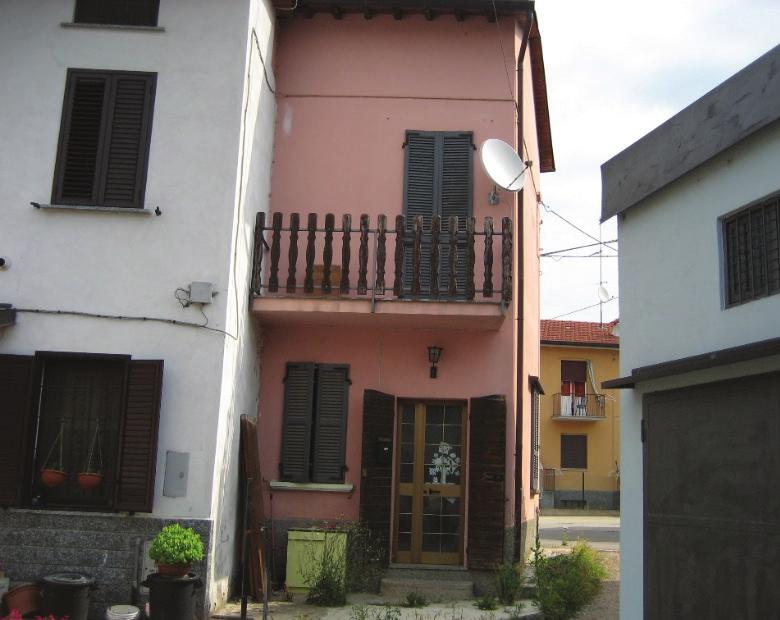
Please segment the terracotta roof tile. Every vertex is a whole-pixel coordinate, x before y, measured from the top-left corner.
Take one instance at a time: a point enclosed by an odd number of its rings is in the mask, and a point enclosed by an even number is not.
[[[619,345],[619,338],[611,334],[611,330],[618,321],[617,319],[611,322],[602,324],[596,322],[545,320],[541,320],[540,339],[542,343],[565,343],[611,345],[615,346]]]

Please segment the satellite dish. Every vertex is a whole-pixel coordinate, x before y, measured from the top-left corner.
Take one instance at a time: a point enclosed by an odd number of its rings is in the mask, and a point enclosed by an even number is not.
[[[606,288],[602,285],[601,284],[598,288],[598,296],[601,302],[603,303],[608,302],[611,298],[610,294],[609,293]]]
[[[615,323],[611,329],[611,334],[616,337],[620,337],[620,323],[618,322],[616,323]]]
[[[483,142],[480,148],[480,157],[483,169],[496,185],[508,191],[516,192],[523,188],[524,174],[527,167],[513,147],[500,139],[488,139]]]

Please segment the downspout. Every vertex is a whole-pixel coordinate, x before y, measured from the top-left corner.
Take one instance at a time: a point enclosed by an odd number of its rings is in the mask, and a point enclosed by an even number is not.
[[[522,467],[523,461],[523,400],[527,384],[525,380],[524,355],[524,227],[523,213],[524,190],[521,190],[518,195],[516,248],[518,260],[516,312],[516,321],[517,339],[516,412],[515,425],[516,429],[515,470],[515,537],[520,536],[520,523],[522,523],[523,495]],[[523,64],[531,31],[533,27],[535,14],[534,10],[528,10],[527,15],[527,23],[518,56],[517,73],[517,97],[518,101],[517,118],[517,141],[521,159],[523,158]],[[524,542],[521,538],[516,544],[521,560],[524,553]]]

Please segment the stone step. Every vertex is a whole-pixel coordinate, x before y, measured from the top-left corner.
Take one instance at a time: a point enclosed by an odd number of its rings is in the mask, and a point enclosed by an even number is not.
[[[425,597],[427,601],[432,602],[467,600],[474,597],[474,583],[467,578],[468,573],[460,574],[453,572],[446,579],[427,577],[422,578],[411,576],[396,577],[392,576],[383,578],[381,584],[381,594],[384,600],[390,602],[404,602],[409,593],[415,592]]]

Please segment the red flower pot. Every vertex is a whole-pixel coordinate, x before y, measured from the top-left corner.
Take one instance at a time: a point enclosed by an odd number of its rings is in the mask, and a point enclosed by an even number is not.
[[[161,564],[157,563],[158,574],[171,577],[181,577],[187,575],[191,567],[191,564]]]
[[[41,469],[41,481],[43,485],[49,488],[54,488],[64,483],[67,478],[66,472],[60,470],[48,469]]]
[[[78,483],[81,488],[86,489],[93,489],[98,487],[102,484],[103,475],[99,473],[87,472],[82,472],[77,474]]]
[[[8,591],[2,598],[3,602],[8,610],[16,609],[23,615],[25,615],[39,610],[41,601],[41,589],[39,585],[33,583],[19,586]]]

